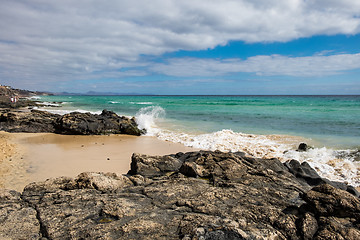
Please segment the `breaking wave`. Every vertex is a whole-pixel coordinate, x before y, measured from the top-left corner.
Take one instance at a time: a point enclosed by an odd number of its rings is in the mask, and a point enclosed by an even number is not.
[[[293,159],[297,160],[301,163],[305,161],[309,163],[321,176],[334,181],[340,181],[345,182],[354,186],[360,186],[360,163],[354,159],[353,155],[349,154],[352,150],[336,150],[329,148],[312,148],[305,152],[296,151],[298,145],[302,142],[306,142],[311,140],[299,137],[283,135],[263,135],[247,134],[233,131],[229,129],[225,129],[211,133],[199,134],[193,134],[164,129],[157,126],[165,119],[165,110],[158,106],[150,106],[140,109],[136,116],[137,122],[140,128],[146,128],[148,136],[154,136],[159,139],[176,143],[180,143],[186,146],[204,150],[218,150],[226,152],[235,152],[240,151],[257,158],[277,158],[283,162]]]
[[[156,122],[161,121],[165,116],[165,110],[159,106],[148,106],[150,107],[145,107],[140,109],[135,115],[136,121],[140,129],[146,129],[147,132],[146,135],[151,136],[155,136],[161,129],[157,126]]]

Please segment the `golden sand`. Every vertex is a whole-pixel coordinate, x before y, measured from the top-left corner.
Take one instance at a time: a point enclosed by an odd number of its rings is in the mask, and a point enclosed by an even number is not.
[[[55,177],[63,176],[76,177],[79,173],[87,171],[126,173],[130,169],[131,155],[136,152],[137,153],[156,155],[162,155],[180,152],[194,151],[195,149],[178,144],[162,141],[153,137],[141,136],[141,137],[122,135],[100,136],[85,136],[63,135],[44,133],[10,133],[0,132],[1,150],[2,148],[0,187],[20,191],[30,182],[41,181]]]
[[[26,173],[27,171],[27,165],[23,157],[24,153],[24,149],[20,145],[16,144],[13,135],[5,132],[0,132],[0,188],[4,188],[13,189],[12,186],[18,187],[18,183],[23,182],[28,182],[29,180]]]

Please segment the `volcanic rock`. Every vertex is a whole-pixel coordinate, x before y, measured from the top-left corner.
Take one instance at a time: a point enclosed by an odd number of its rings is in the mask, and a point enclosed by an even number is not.
[[[1,215],[0,226],[7,224],[2,230],[2,236],[18,239],[29,239],[39,237],[46,239],[360,239],[360,202],[358,197],[325,183],[313,187],[290,172],[286,166],[276,159],[260,159],[245,157],[242,153],[202,152],[180,153],[161,157],[133,154],[131,168],[128,175],[119,175],[111,173],[82,173],[76,179],[63,177],[27,185],[21,195],[13,191],[4,192],[0,198]]]
[[[11,111],[0,114],[0,130],[11,132],[28,132],[32,133],[43,132],[55,132],[55,122],[60,115],[47,112],[46,111],[32,110],[31,112]]]
[[[100,115],[96,114],[73,112],[62,116],[57,114],[53,114],[45,111],[31,110],[31,112],[11,111],[5,111],[0,114],[0,130],[11,132],[33,132],[31,133],[46,132],[64,134],[93,135],[108,134],[126,134],[139,136],[145,132],[144,130],[140,130],[137,125],[134,118],[130,119],[126,117],[121,117],[111,111],[103,110]]]

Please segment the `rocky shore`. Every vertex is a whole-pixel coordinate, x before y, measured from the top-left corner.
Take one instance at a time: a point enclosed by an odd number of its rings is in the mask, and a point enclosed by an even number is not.
[[[55,114],[44,111],[35,110],[27,111],[20,111],[5,109],[0,115],[0,130],[8,132],[19,132],[38,133],[45,132],[50,133],[82,135],[118,134],[126,134],[138,136],[146,132],[145,130],[139,129],[137,124],[134,118],[121,117],[111,111],[103,110],[101,114],[97,114],[73,112],[68,114],[62,115]]]
[[[85,172],[74,178],[62,177],[41,182],[29,184],[22,193],[1,189],[0,198],[0,237],[8,239],[233,239],[360,239],[360,203],[357,191],[352,187],[320,178],[307,163],[300,164],[294,160],[283,164],[278,159],[259,159],[246,157],[244,153],[228,153],[201,151],[162,156],[151,156],[136,154],[132,156],[131,168],[126,176],[113,173]]]
[[[24,90],[14,89],[7,86],[0,86],[0,131],[13,132],[41,133],[45,132],[50,133],[82,135],[120,134],[126,134],[138,136],[145,133],[145,130],[139,128],[134,118],[121,117],[112,111],[103,110],[101,114],[97,114],[73,112],[62,116],[57,114],[53,114],[45,111],[31,110],[17,110],[20,108],[31,108],[35,106],[39,106],[39,103],[26,98],[37,95],[48,95],[48,93],[35,92]],[[15,101],[14,99],[19,99]]]
[[[243,152],[231,153],[200,151],[160,156],[133,154],[129,172],[124,175],[114,173],[92,172],[84,172],[74,178],[66,177],[55,178],[27,185],[21,193],[12,190],[0,189],[0,239],[7,239],[225,239],[360,239],[360,206],[359,193],[355,188],[344,183],[330,181],[321,177],[305,162],[301,164],[294,160],[282,163],[277,159],[260,159],[246,156]],[[72,135],[128,134],[138,136],[145,133],[136,123],[134,118],[121,117],[111,111],[103,110],[101,114],[82,113],[76,112],[60,115],[38,110],[25,111],[13,109],[21,106],[28,107],[36,103],[26,100],[8,104],[8,96],[20,93],[3,86],[0,89],[0,108],[0,131],[14,132],[53,133]],[[307,151],[307,145],[300,145],[298,151]]]

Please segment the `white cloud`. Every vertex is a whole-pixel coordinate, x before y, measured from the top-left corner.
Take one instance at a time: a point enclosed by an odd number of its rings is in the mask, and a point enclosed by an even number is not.
[[[360,69],[360,53],[358,54],[343,54],[326,56],[322,55],[318,55],[307,57],[290,57],[278,55],[264,56],[257,56],[251,57],[245,60],[239,59],[210,59],[188,58],[177,58],[169,59],[167,63],[162,63],[151,66],[150,70],[154,72],[171,76],[183,77],[206,76],[221,76],[236,73],[254,73],[258,75],[277,76],[275,75],[290,76],[320,76],[333,75],[345,71],[357,69]]]
[[[225,44],[230,40],[240,40],[251,43],[256,42],[288,41],[299,38],[322,34],[360,34],[360,1],[346,0],[339,1],[331,0],[315,0],[311,1],[299,0],[225,0],[221,1],[209,0],[154,0],[150,1],[112,0],[105,1],[85,0],[63,0],[59,1],[37,0],[2,0],[0,11],[0,81],[15,82],[24,85],[24,81],[43,82],[93,77],[92,73],[109,72],[116,73],[119,69],[137,66],[143,66],[147,64],[139,60],[141,55],[157,55],[178,50],[202,50]],[[232,69],[233,62],[221,64]],[[127,76],[122,71],[118,76]],[[260,58],[246,60],[250,62]],[[276,58],[279,64],[280,59]]]

